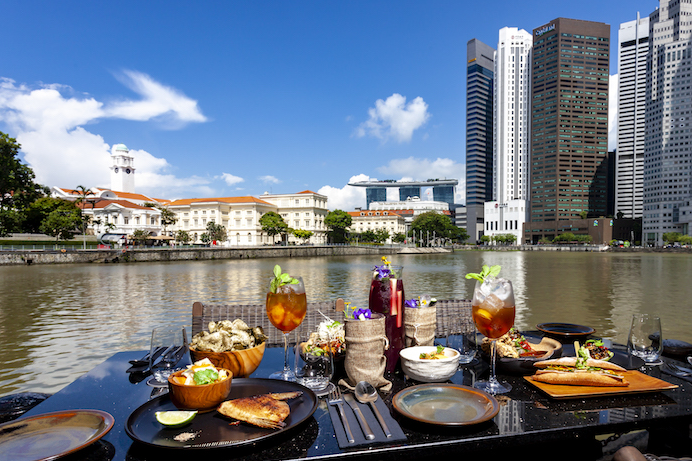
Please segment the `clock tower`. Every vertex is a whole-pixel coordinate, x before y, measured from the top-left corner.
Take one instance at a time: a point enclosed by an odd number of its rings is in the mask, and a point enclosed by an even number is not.
[[[111,155],[112,160],[111,173],[111,190],[131,193],[135,193],[135,183],[134,179],[135,173],[135,169],[133,165],[133,157],[129,155],[129,149],[123,144],[118,144],[113,147]]]

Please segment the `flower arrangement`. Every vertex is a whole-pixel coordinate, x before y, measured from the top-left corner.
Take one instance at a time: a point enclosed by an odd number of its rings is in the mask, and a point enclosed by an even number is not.
[[[383,264],[379,266],[374,266],[373,271],[373,278],[381,279],[390,278],[394,279],[398,278],[398,274],[389,261],[385,255],[381,259]]]
[[[355,320],[359,320],[364,321],[372,318],[372,314],[371,309],[350,307],[351,303],[346,301],[345,306],[345,314],[346,318],[351,318]]]
[[[404,302],[405,306],[411,308],[423,308],[432,306],[438,301],[435,299],[428,295],[423,295],[416,298],[411,299]]]

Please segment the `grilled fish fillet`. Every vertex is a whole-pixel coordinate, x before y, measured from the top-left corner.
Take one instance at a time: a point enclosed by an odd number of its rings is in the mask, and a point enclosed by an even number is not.
[[[285,426],[284,420],[290,415],[290,407],[284,400],[296,398],[302,395],[301,390],[296,392],[278,393],[272,393],[237,399],[226,401],[220,404],[217,411],[223,415],[261,427],[265,428],[278,429]]]

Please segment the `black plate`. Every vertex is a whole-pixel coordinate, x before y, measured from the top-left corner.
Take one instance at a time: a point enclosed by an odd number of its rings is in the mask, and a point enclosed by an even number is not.
[[[286,426],[279,430],[266,429],[243,423],[236,425],[228,425],[235,420],[223,416],[215,411],[199,414],[188,424],[182,427],[170,428],[162,425],[156,421],[155,411],[168,411],[177,409],[166,395],[153,399],[136,409],[129,417],[125,427],[127,434],[134,440],[151,446],[187,449],[204,449],[229,446],[237,446],[255,443],[260,440],[275,436],[296,426],[312,416],[318,405],[317,396],[309,389],[297,383],[267,379],[253,378],[233,379],[229,400],[261,394],[303,391],[302,396],[287,401],[290,407],[290,414],[285,421]],[[186,441],[177,441],[173,438],[181,434],[195,434],[193,439]]]
[[[549,335],[559,337],[562,339],[569,339],[583,337],[595,333],[595,329],[587,326],[565,323],[542,323],[537,325],[537,329]]]

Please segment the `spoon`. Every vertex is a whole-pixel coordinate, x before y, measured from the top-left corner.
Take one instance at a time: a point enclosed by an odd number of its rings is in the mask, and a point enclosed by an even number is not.
[[[375,389],[368,381],[361,381],[356,385],[354,393],[357,400],[361,403],[369,403],[383,430],[383,431],[387,438],[392,437],[392,434],[378,409],[374,403],[378,397],[377,391]]]

